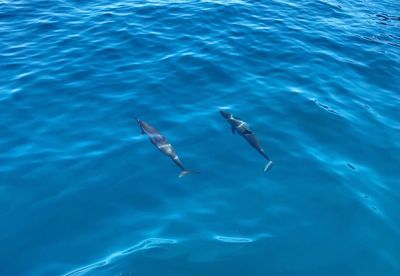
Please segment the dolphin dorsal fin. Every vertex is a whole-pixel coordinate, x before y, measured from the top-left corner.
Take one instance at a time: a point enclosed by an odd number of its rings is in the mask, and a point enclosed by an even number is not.
[[[254,133],[252,131],[246,128],[244,131],[244,134],[248,134],[252,135]]]
[[[249,135],[253,134],[253,131],[250,130],[248,124],[244,123],[243,128],[243,133],[246,134],[251,134]]]

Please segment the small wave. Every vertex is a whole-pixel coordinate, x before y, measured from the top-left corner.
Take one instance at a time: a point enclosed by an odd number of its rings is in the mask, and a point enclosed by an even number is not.
[[[150,238],[145,240],[144,240],[138,244],[124,250],[115,252],[104,259],[98,262],[79,268],[65,274],[63,276],[73,276],[82,275],[96,269],[104,267],[114,261],[118,258],[122,256],[132,254],[132,253],[144,250],[160,247],[160,245],[169,244],[173,244],[177,241],[172,239],[156,238]]]
[[[216,236],[215,239],[221,241],[221,242],[230,243],[250,243],[254,241],[253,239],[244,237],[236,237],[220,236]]]

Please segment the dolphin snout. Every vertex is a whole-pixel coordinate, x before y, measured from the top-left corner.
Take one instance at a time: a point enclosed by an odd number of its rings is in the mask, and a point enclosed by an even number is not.
[[[228,119],[232,116],[231,115],[230,113],[226,111],[221,109],[220,112],[222,116],[226,119]]]

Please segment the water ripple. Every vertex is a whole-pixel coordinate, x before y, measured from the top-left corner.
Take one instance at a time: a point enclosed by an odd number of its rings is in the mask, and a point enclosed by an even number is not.
[[[253,242],[253,240],[249,238],[241,237],[233,237],[221,236],[217,236],[214,238],[222,242],[231,243],[249,243]]]
[[[115,261],[122,256],[132,254],[138,251],[146,250],[155,248],[160,247],[163,245],[176,243],[176,241],[171,239],[155,238],[149,238],[131,247],[121,251],[115,252],[102,260],[98,262],[79,268],[65,274],[65,276],[78,275],[82,275],[93,271],[94,270],[99,269],[106,266]]]
[[[0,215],[3,222],[0,228],[0,275],[51,275],[108,274],[167,275],[214,274],[239,275],[292,274],[320,274],[321,267],[335,275],[400,275],[398,242],[400,237],[399,202],[400,127],[399,112],[400,62],[398,1],[275,0],[271,1],[218,0],[124,1],[28,0],[0,1]],[[180,169],[152,145],[132,120],[137,116],[153,125],[172,142],[184,165],[201,173],[178,179]],[[218,112],[223,107],[248,123],[275,165],[267,174],[263,172],[264,158],[241,137],[234,134]],[[77,264],[98,260],[90,265],[76,269]],[[133,240],[144,240],[122,251]],[[164,246],[170,250],[144,250]],[[167,240],[147,237],[173,237]]]

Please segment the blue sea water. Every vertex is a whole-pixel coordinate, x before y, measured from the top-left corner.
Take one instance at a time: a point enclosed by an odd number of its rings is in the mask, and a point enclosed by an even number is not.
[[[0,0],[0,275],[400,275],[400,6],[397,0],[368,1],[364,0],[256,0],[98,1],[54,0]],[[141,134],[133,117],[139,117],[157,128],[173,144],[185,166],[201,173],[178,178],[180,170]],[[221,107],[229,108],[233,114],[248,122],[274,163],[270,171],[262,172],[266,161],[238,135],[234,135],[218,112]]]

